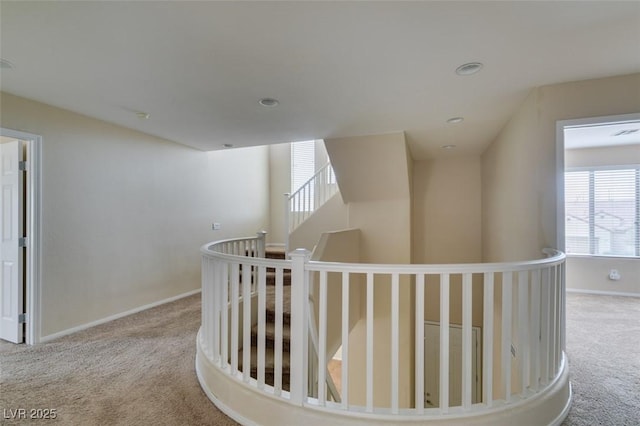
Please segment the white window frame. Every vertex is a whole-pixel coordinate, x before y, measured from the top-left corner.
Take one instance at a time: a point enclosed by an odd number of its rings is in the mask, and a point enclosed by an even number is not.
[[[569,127],[600,124],[632,121],[636,121],[640,120],[640,113],[632,113],[616,115],[564,120],[560,120],[556,122],[556,248],[561,251],[565,252],[565,210],[564,187],[565,157],[565,151],[564,130]]]

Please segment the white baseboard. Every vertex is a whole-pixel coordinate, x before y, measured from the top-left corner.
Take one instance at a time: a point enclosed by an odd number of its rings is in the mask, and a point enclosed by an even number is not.
[[[597,295],[615,296],[632,297],[640,297],[640,293],[616,292],[609,291],[593,290],[581,289],[567,288],[566,291],[572,293],[592,294]]]
[[[87,329],[99,325],[131,315],[149,309],[187,297],[201,292],[201,289],[197,289],[165,299],[145,305],[120,313],[104,318],[54,333],[40,338],[38,343],[43,343]]]

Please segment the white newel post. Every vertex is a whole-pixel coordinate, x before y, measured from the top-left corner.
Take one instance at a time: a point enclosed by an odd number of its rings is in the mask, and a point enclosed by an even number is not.
[[[257,257],[261,258],[265,258],[266,254],[266,238],[267,232],[263,230],[258,232],[257,233]]]
[[[292,404],[298,405],[302,405],[306,398],[307,388],[307,383],[308,321],[308,299],[309,295],[308,282],[308,275],[305,269],[305,263],[309,261],[310,257],[310,252],[305,249],[297,249],[289,255],[292,261],[291,278],[291,323],[290,376],[290,400]]]
[[[290,198],[290,193],[284,193],[284,222],[283,237],[285,248],[285,255],[288,256],[289,254],[289,238],[290,218],[291,210],[289,196]]]

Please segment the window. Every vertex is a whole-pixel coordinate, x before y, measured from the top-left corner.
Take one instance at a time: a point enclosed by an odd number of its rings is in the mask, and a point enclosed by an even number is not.
[[[593,168],[583,168],[568,170],[565,174],[565,211],[566,219],[565,233],[567,254],[575,254],[621,256],[640,256],[640,166],[621,166],[619,167]]]
[[[314,139],[309,141],[295,142],[291,144],[291,191],[294,192],[307,182],[315,174],[315,143]]]
[[[300,189],[308,180],[314,176],[315,172],[315,140],[305,141],[291,143],[291,190],[293,194]],[[292,211],[313,211],[315,195],[315,187],[311,184],[300,196],[302,202],[294,202],[292,206]]]

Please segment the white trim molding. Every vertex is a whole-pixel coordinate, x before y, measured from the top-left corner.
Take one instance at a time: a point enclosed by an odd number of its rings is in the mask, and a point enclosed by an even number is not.
[[[25,339],[26,343],[32,345],[40,342],[41,324],[41,291],[42,237],[42,136],[6,128],[0,128],[0,135],[21,140],[26,142],[28,166],[25,185],[28,196],[26,202],[26,228],[29,242],[27,249],[26,277],[25,282],[26,312],[28,319],[26,327]]]
[[[168,298],[148,304],[123,312],[113,315],[94,321],[87,323],[45,336],[40,339],[42,343],[47,342],[99,325],[106,323],[134,314],[168,303],[172,302],[200,293],[202,289],[196,289],[191,291],[187,292]]]
[[[569,293],[587,294],[596,295],[609,296],[632,297],[640,297],[640,293],[619,292],[611,291],[592,290],[584,289],[568,288],[565,290]]]
[[[556,248],[565,253],[565,205],[564,194],[565,150],[564,129],[570,127],[595,125],[599,124],[621,122],[636,121],[640,120],[640,113],[631,113],[618,115],[580,118],[581,119],[560,120],[556,122],[556,186],[557,190],[556,221],[557,226],[556,233],[557,239]]]

